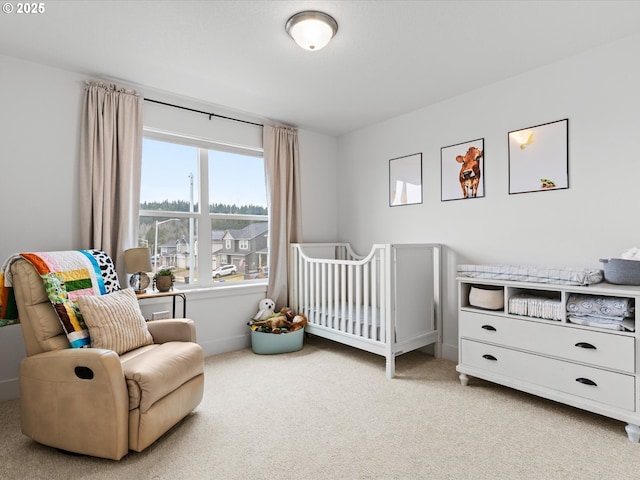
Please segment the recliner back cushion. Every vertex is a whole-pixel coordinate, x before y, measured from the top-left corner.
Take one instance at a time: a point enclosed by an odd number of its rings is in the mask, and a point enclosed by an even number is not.
[[[59,319],[49,299],[40,276],[33,266],[25,260],[18,260],[12,266],[13,286],[19,310],[19,316],[27,349],[27,354],[31,355],[42,352],[69,348],[69,342],[63,330]]]

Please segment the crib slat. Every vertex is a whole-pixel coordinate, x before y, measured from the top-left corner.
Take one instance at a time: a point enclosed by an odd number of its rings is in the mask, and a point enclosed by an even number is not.
[[[318,299],[320,295],[320,286],[318,280],[318,264],[314,262],[310,263],[311,268],[312,282],[311,282],[313,286],[311,291],[313,299],[311,302],[311,306],[313,309],[313,321],[318,324],[320,324],[320,316],[318,310],[318,304],[320,303]]]
[[[323,267],[322,275],[323,279],[323,310],[324,324],[331,328],[331,320],[329,316],[329,294],[330,296],[329,287],[329,277],[328,272],[330,267],[331,266],[324,262]]]
[[[303,276],[302,285],[303,307],[303,311],[309,322],[312,320],[310,313],[309,306],[309,281],[308,262],[304,261],[302,268],[302,278]]]
[[[341,299],[340,328],[341,331],[346,332],[347,330],[346,319],[347,321],[347,267],[344,263],[341,266]]]
[[[318,262],[313,262],[314,273],[315,283],[314,293],[315,297],[314,307],[316,312],[316,323],[322,325],[321,297],[321,281],[320,274],[321,270],[321,266]]]
[[[357,266],[355,274],[356,275],[355,282],[355,331],[355,335],[360,336],[362,335],[362,330],[361,332],[362,324],[361,308],[362,298],[362,266]]]
[[[333,308],[334,328],[340,330],[340,282],[340,270],[338,266],[334,266],[334,303]]]
[[[390,273],[386,271],[387,262],[385,253],[382,249],[380,252],[380,261],[379,265],[380,269],[380,274],[379,278],[381,279],[380,286],[380,326],[379,333],[381,343],[386,343],[387,339],[386,338],[387,323],[389,320],[387,317],[387,302],[389,293],[386,287],[386,276]]]
[[[331,264],[326,263],[323,275],[324,275],[325,291],[324,307],[325,311],[326,325],[330,328],[332,328],[331,308],[332,288],[332,281],[331,274],[332,268]]]
[[[378,270],[377,267],[379,261],[379,257],[377,254],[373,259],[371,267],[371,272],[372,284],[371,288],[372,292],[371,297],[371,327],[372,333],[371,338],[375,340],[379,340],[378,318],[378,307],[377,302],[378,300],[377,293],[379,286],[379,281],[377,275]]]
[[[313,288],[314,284],[313,279],[313,265],[311,262],[307,262],[306,267],[306,281],[307,285],[306,300],[306,304],[308,307],[308,320],[313,323],[315,323],[315,316],[313,310]]]
[[[370,279],[369,264],[365,264],[363,267],[363,278],[364,282],[363,291],[363,333],[362,335],[366,338],[371,338],[371,334],[369,320],[370,309],[369,296],[369,290],[370,286],[369,281]]]
[[[347,333],[353,333],[353,324],[354,320],[353,316],[354,306],[354,293],[353,289],[354,277],[354,266],[349,264],[347,279],[348,283],[347,292],[348,290],[347,305],[348,311],[347,318],[348,324]]]
[[[323,311],[323,302],[322,297],[323,293],[322,274],[322,263],[315,263],[316,273],[317,286],[316,284],[317,291],[316,293],[317,297],[317,303],[316,307],[318,312],[318,323],[321,325],[325,325]]]

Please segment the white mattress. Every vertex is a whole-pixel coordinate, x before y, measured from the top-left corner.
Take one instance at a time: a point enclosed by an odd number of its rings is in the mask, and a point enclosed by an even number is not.
[[[457,269],[459,277],[506,280],[515,281],[551,284],[574,285],[588,285],[598,283],[603,280],[603,274],[602,270],[597,269],[562,267],[553,267],[522,265],[458,265]]]

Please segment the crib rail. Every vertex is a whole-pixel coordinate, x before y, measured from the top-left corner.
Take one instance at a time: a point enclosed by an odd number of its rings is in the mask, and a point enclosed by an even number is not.
[[[390,334],[388,318],[389,278],[389,245],[374,245],[368,255],[364,256],[357,255],[348,244],[334,243],[336,244],[291,244],[291,278],[290,303],[293,310],[304,313],[310,324],[319,326],[375,342],[385,343]]]

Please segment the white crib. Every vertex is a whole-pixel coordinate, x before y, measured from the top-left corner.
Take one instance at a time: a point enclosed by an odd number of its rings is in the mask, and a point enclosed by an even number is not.
[[[303,313],[308,319],[307,332],[386,357],[386,378],[393,378],[395,374],[395,356],[433,344],[435,356],[440,356],[441,340],[441,246],[437,244],[375,244],[367,256],[356,255],[348,243],[315,243],[311,244],[290,244],[290,275],[289,302],[293,311]]]

